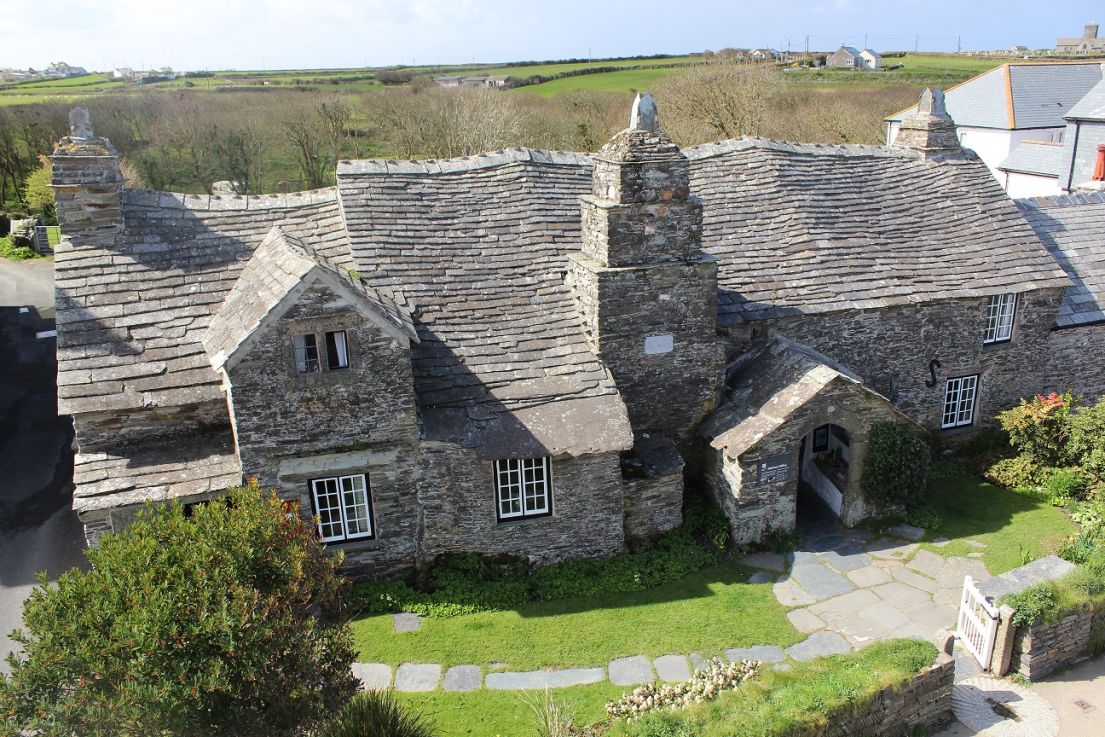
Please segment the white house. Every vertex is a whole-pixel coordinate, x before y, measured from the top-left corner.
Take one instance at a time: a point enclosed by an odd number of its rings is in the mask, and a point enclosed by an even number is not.
[[[862,63],[862,68],[867,69],[879,69],[882,65],[882,58],[879,53],[869,48],[865,48],[860,52],[860,56]]]
[[[826,66],[833,68],[868,70],[880,69],[882,63],[881,55],[870,49],[861,50],[852,46],[842,45],[837,51],[827,57]]]
[[[974,150],[997,178],[1004,181],[1006,175],[998,169],[1022,143],[1033,140],[1035,147],[1021,154],[1018,160],[1038,160],[1042,149],[1038,144],[1061,143],[1072,131],[1065,116],[1103,79],[1103,64],[1096,62],[1006,63],[946,90],[946,108],[955,122],[961,145]],[[916,114],[916,105],[887,117],[887,144],[893,143],[903,120]],[[1039,173],[1014,171],[1014,174],[1040,175]]]

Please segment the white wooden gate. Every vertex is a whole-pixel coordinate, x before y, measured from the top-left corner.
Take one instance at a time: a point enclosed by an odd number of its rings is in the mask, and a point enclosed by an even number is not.
[[[965,576],[958,617],[957,636],[966,648],[975,658],[984,670],[989,670],[995,644],[999,621],[998,609],[989,603],[980,592],[970,576]]]

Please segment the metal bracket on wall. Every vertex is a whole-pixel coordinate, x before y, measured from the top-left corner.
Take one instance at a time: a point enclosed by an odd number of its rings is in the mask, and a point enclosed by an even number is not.
[[[934,388],[936,386],[937,382],[936,370],[941,368],[941,362],[937,359],[932,359],[929,363],[929,371],[931,376],[931,380],[926,380],[925,385],[930,388]]]

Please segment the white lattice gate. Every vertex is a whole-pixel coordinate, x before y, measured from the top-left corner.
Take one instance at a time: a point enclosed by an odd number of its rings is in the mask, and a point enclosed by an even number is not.
[[[984,670],[989,670],[995,644],[999,621],[998,609],[990,604],[978,590],[972,577],[965,577],[958,617],[957,636],[966,648],[975,658]]]

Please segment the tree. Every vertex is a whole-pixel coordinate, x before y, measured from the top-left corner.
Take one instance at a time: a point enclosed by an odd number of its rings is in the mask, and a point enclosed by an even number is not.
[[[297,162],[308,189],[316,189],[327,185],[334,170],[342,148],[347,136],[346,127],[352,113],[351,108],[340,99],[336,98],[331,100],[320,100],[312,107],[299,109],[282,123],[284,134],[294,149]]]
[[[50,162],[44,155],[39,157],[40,166],[29,174],[24,181],[24,200],[28,208],[33,212],[40,215],[47,223],[56,223],[55,200],[54,192],[50,185],[52,181],[52,170]]]
[[[787,90],[782,75],[767,64],[740,64],[730,61],[718,61],[694,66],[668,77],[657,89],[657,98],[661,105],[661,122],[667,132],[682,145],[749,135],[763,135],[778,127],[779,108]]]
[[[26,631],[15,635],[25,654],[9,656],[10,677],[0,678],[0,712],[11,731],[29,730],[54,737],[202,735],[246,737],[291,737],[319,730],[354,694],[352,637],[347,623],[341,619],[339,557],[326,554],[298,515],[286,515],[281,500],[252,484],[221,499],[186,511],[179,503],[146,508],[130,528],[106,537],[88,554],[91,570],[64,572],[52,588],[42,578],[23,608]]]

